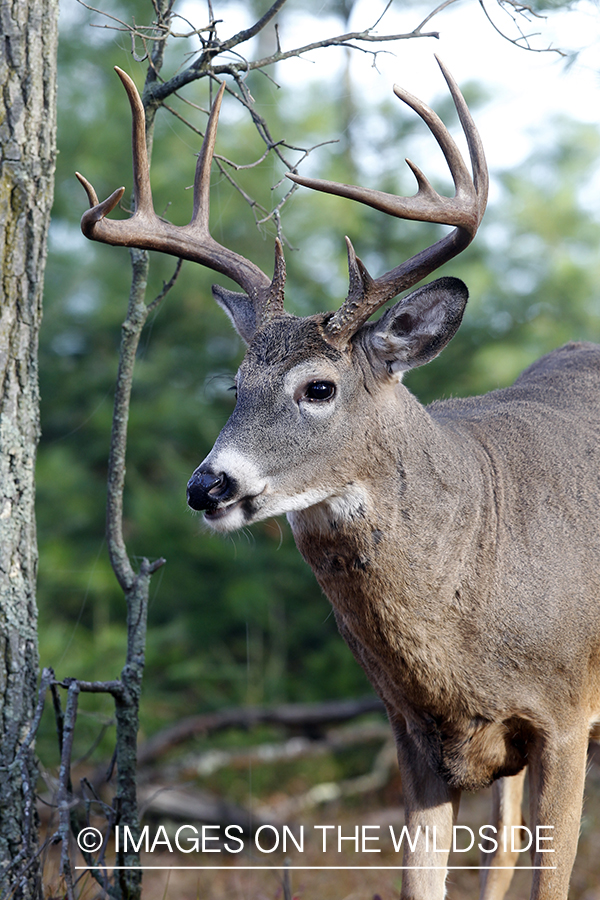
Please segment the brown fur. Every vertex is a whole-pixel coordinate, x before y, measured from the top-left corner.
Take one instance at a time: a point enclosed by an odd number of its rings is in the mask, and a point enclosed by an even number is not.
[[[339,629],[385,703],[396,735],[409,829],[430,823],[448,835],[458,807],[459,792],[497,783],[496,810],[510,810],[515,825],[524,765],[531,769],[531,824],[553,827],[556,870],[546,870],[547,856],[537,853],[532,896],[536,900],[565,899],[575,851],[589,728],[600,712],[600,346],[572,343],[539,360],[508,388],[480,397],[439,402],[425,409],[389,371],[390,340],[375,335],[381,324],[365,326],[345,353],[331,350],[318,336],[321,319],[297,320],[286,317],[271,324],[252,345],[240,370],[238,407],[200,470],[218,469],[225,449],[254,461],[269,475],[266,488],[247,499],[246,520],[264,519],[274,501],[289,495],[289,518],[298,547],[333,605]],[[302,384],[304,369],[316,378],[337,378],[337,398],[324,423],[312,408],[286,396],[287,382]],[[444,878],[412,868],[404,874],[402,898],[442,900]],[[481,887],[484,900],[501,898],[509,882],[500,868],[515,861],[498,851]],[[425,853],[406,850],[405,865],[433,865]],[[304,506],[294,507],[296,493],[308,492]],[[516,784],[508,803],[508,780]]]

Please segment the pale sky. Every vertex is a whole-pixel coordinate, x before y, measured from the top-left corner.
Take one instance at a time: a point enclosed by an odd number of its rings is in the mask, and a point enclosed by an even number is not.
[[[379,54],[375,70],[370,56],[354,51],[352,58],[355,97],[362,97],[366,106],[374,96],[379,100],[390,95],[395,81],[431,105],[448,91],[433,56],[437,52],[460,83],[479,79],[491,100],[475,113],[491,170],[512,167],[525,158],[535,137],[552,142],[551,119],[557,112],[600,125],[600,9],[594,0],[581,0],[570,11],[551,14],[545,19],[518,20],[525,33],[540,33],[530,41],[538,49],[550,46],[582,51],[569,68],[557,53],[532,52],[517,48],[497,33],[486,18],[478,0],[456,0],[426,25],[425,30],[440,32],[440,39],[414,39],[382,45],[389,52]],[[339,23],[324,13],[307,15],[302,0],[289,0],[280,33],[284,50],[340,33]],[[290,59],[276,69],[277,81],[283,85],[315,79],[325,87],[335,75],[341,52],[330,49],[314,52],[303,60]],[[386,34],[410,32],[434,8],[435,0],[412,2],[395,0],[375,31]],[[351,28],[359,31],[374,24],[385,9],[386,0],[359,0],[355,7]],[[253,22],[246,3],[228,4],[220,34],[224,38]],[[443,160],[435,158],[435,145],[425,135],[416,162],[434,176],[444,169]],[[517,38],[518,32],[494,0],[485,0],[489,13],[505,32]],[[180,4],[177,10],[197,25],[205,18],[204,5],[194,0]],[[589,207],[600,210],[600,159],[597,178],[584,188]],[[400,105],[398,115],[415,115]],[[215,13],[219,18],[219,2],[214,0]],[[491,198],[495,194],[492,177]],[[431,146],[432,160],[427,157]]]
[[[476,0],[459,0],[440,13],[424,29],[440,32],[440,39],[413,39],[386,46],[394,53],[378,55],[376,71],[370,58],[360,53],[353,53],[354,86],[364,93],[364,102],[369,103],[369,96],[384,96],[396,81],[429,104],[442,97],[447,89],[433,57],[434,53],[441,56],[460,84],[470,80],[481,80],[492,101],[477,111],[477,124],[482,136],[490,168],[510,168],[526,157],[536,136],[552,141],[550,125],[553,114],[563,114],[600,125],[600,11],[595,3],[583,0],[569,12],[554,13],[545,19],[518,20],[526,34],[540,33],[530,41],[535,48],[560,47],[568,51],[580,50],[577,60],[568,67],[558,53],[531,52],[514,46],[495,31]],[[380,33],[402,33],[413,30],[434,4],[409,5],[396,0],[377,29]],[[334,57],[328,50],[313,54],[314,64],[291,60],[279,68],[278,78],[287,81],[311,78],[326,78]],[[334,21],[321,20],[315,34],[315,19],[300,12],[302,4],[292,2],[289,9],[299,8],[293,17],[294,33],[283,36],[295,44],[311,41],[336,32]],[[361,0],[354,13],[352,28],[358,30],[372,24],[386,7],[380,0]],[[498,25],[515,38],[519,33],[494,0],[487,0],[487,7]],[[585,186],[591,207],[600,207],[600,159],[595,184]],[[413,115],[401,109],[399,115]]]
[[[495,99],[480,125],[492,164],[512,164],[523,157],[528,144],[524,133],[529,129],[542,127],[552,113],[561,111],[590,122],[600,122],[600,12],[594,4],[585,0],[569,12],[554,14],[547,19],[532,19],[528,32],[542,32],[530,41],[535,47],[559,46],[569,50],[582,50],[578,59],[568,71],[558,54],[530,52],[515,47],[494,31],[476,0],[461,0],[437,15],[425,29],[440,31],[440,39],[410,40],[396,44],[392,55],[380,54],[377,64],[380,74],[371,68],[371,60],[357,52],[353,58],[357,81],[379,93],[396,80],[428,102],[445,90],[432,54],[439,53],[459,82],[480,78]],[[380,33],[409,32],[430,7],[426,4],[410,8],[396,1],[378,27]],[[323,76],[330,51],[313,54],[316,66],[289,60],[279,72],[286,80]],[[357,29],[373,22],[385,5],[379,1],[365,0],[359,4],[353,18],[353,26]],[[294,44],[300,36],[315,40],[315,21],[299,13],[294,18],[296,29]],[[487,0],[496,21],[516,36],[508,18],[499,13],[495,0]],[[319,38],[333,31],[334,25],[323,20],[319,28]]]

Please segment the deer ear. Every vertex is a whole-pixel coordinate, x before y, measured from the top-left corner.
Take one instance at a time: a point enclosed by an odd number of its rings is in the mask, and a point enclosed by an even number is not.
[[[218,285],[212,285],[213,296],[221,308],[226,312],[239,335],[246,344],[250,344],[256,330],[256,313],[253,305],[247,294],[230,291]]]
[[[426,363],[438,355],[454,335],[459,327],[468,298],[468,290],[463,282],[456,278],[446,277],[430,283],[408,295],[391,308],[377,321],[367,326],[368,332],[368,341],[372,355],[385,365],[389,373],[399,373]]]

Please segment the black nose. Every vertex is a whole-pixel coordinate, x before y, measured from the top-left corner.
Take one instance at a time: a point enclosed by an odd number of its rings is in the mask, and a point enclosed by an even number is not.
[[[230,491],[230,482],[225,473],[215,473],[209,470],[198,469],[193,474],[187,485],[187,503],[193,509],[199,511],[216,507],[220,501],[224,500]]]

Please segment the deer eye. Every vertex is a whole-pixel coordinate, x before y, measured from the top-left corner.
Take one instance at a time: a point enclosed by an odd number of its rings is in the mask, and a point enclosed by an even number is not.
[[[327,381],[313,381],[307,385],[304,396],[304,398],[313,401],[319,402],[331,400],[335,396],[336,388],[334,383]]]

